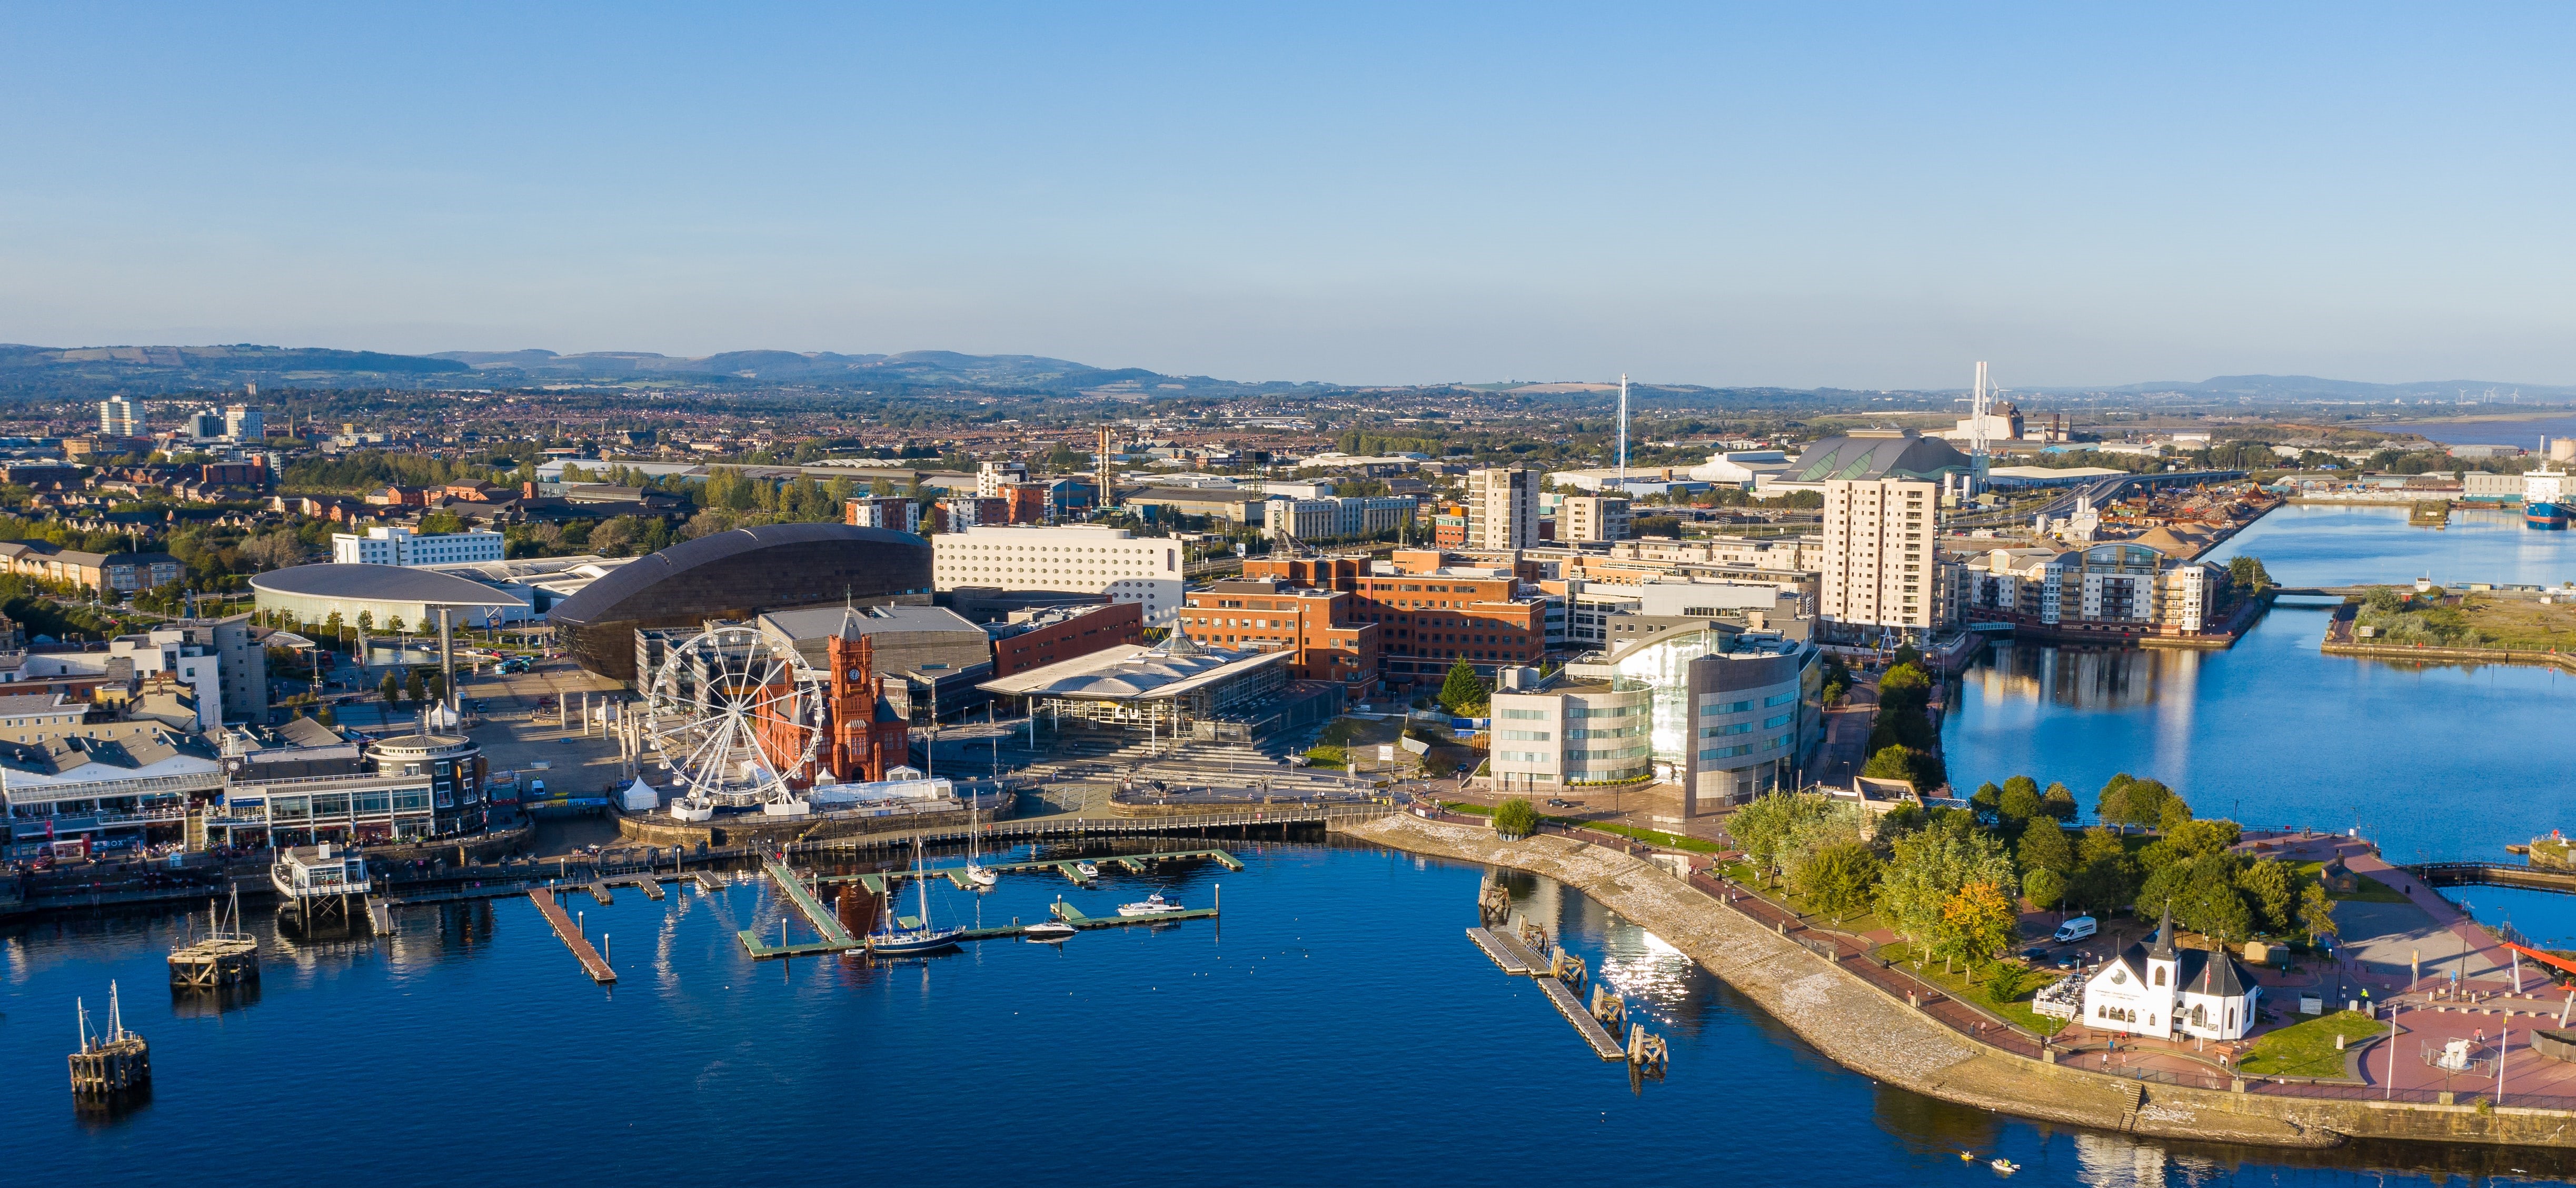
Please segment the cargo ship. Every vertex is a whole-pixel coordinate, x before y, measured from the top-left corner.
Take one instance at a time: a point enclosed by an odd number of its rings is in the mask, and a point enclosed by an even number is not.
[[[2571,493],[2567,485],[2568,473],[2545,466],[2524,473],[2523,503],[2526,527],[2531,529],[2555,531],[2568,529]]]

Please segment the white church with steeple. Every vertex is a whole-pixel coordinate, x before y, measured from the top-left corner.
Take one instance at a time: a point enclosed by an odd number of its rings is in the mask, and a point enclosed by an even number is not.
[[[2261,988],[2238,961],[2224,952],[2176,948],[2169,905],[2150,943],[2133,944],[2091,976],[2085,986],[2081,1020],[2097,1029],[2168,1038],[2185,1035],[2214,1040],[2242,1039],[2254,1025]]]

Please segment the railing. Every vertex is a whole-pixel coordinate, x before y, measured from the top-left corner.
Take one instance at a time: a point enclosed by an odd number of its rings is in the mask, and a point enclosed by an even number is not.
[[[787,848],[789,853],[815,853],[877,846],[964,839],[1082,835],[1149,834],[1201,829],[1340,822],[1370,819],[1399,811],[1393,805],[1277,806],[1223,812],[1174,814],[1123,818],[1074,817],[1064,816],[976,825],[954,824],[907,831],[887,831],[793,843]]]

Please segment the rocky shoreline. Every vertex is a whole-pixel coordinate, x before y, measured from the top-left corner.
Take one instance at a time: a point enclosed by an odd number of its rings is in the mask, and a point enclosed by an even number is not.
[[[2355,1138],[2460,1142],[2561,1148],[2576,1147],[2576,1114],[2560,1111],[2286,1097],[2149,1083],[2028,1058],[1971,1041],[1843,969],[1721,904],[1654,864],[1602,846],[1549,835],[1502,842],[1488,829],[1397,814],[1340,828],[1346,835],[1403,851],[1502,866],[1546,876],[1583,893],[1654,933],[1751,998],[1823,1054],[1851,1070],[1938,1099],[2023,1117],[2168,1138],[2281,1147],[2323,1148]]]

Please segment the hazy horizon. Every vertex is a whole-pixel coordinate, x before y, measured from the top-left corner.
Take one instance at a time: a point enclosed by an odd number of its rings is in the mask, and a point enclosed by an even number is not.
[[[2569,187],[2570,82],[2554,60],[2576,22],[2566,8],[1644,8],[1605,13],[1483,6],[1216,11],[1188,7],[661,11],[592,7],[216,12],[175,5],[117,12],[18,6],[0,83],[14,118],[0,129],[0,339],[53,346],[254,342],[417,353],[488,349],[1026,354],[1184,375],[1379,384],[1636,377],[1719,386],[1959,389],[1982,358],[2006,388],[2091,387],[2260,373],[2394,383],[2501,374],[2526,385],[2576,384],[2570,232],[2554,206]]]

